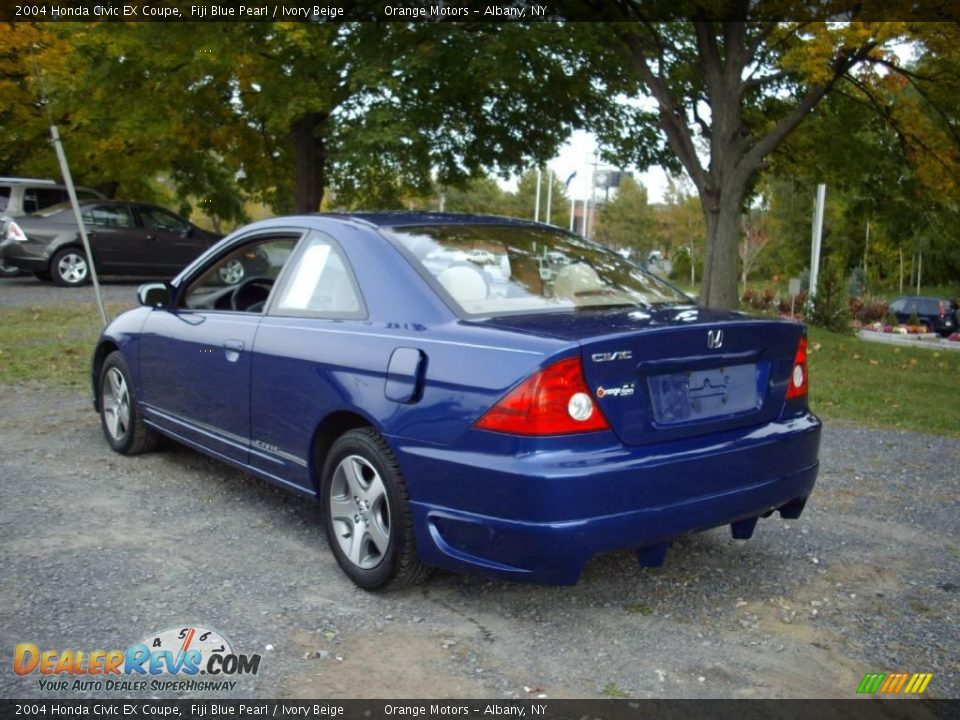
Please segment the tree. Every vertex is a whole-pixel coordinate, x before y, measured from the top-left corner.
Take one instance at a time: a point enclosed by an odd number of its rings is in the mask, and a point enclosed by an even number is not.
[[[657,246],[666,251],[673,260],[673,273],[677,279],[689,280],[691,286],[695,284],[697,277],[702,277],[702,253],[704,246],[705,231],[702,209],[696,196],[692,194],[682,177],[668,176],[664,203],[653,207],[655,226],[653,232]],[[683,275],[678,274],[682,264]]]
[[[612,45],[635,84],[634,94],[644,94],[655,103],[656,111],[649,110],[649,103],[624,107],[602,119],[604,137],[615,157],[644,167],[655,161],[682,166],[696,187],[701,201],[707,233],[702,299],[709,306],[732,307],[737,303],[737,250],[740,215],[763,163],[806,117],[840,82],[860,82],[854,75],[864,62],[897,62],[883,47],[907,32],[903,23],[870,23],[780,22],[781,17],[766,14],[770,5],[734,0],[727,2],[694,1],[681,7],[697,19],[693,22],[654,22],[644,15],[644,5],[625,3],[623,17],[634,21],[598,31],[613,35]]]
[[[655,246],[653,211],[648,204],[646,188],[628,175],[623,177],[614,199],[606,202],[598,207],[594,236],[594,240],[616,249],[629,249],[643,257]]]
[[[765,210],[755,209],[743,215],[741,222],[743,241],[740,245],[739,250],[742,272],[742,286],[746,288],[750,270],[759,255],[769,242]]]
[[[264,202],[280,212],[317,210],[328,186],[336,187],[338,204],[396,208],[407,194],[429,192],[434,178],[442,184],[462,184],[485,168],[505,174],[551,156],[573,127],[582,124],[579,102],[594,97],[589,73],[574,49],[566,47],[564,27],[550,24],[345,23],[174,23],[167,25],[143,24],[59,24],[46,31],[45,47],[37,54],[55,113],[71,135],[90,149],[87,160],[103,164],[102,175],[119,174],[121,188],[163,171],[181,194],[209,198],[243,197]],[[65,52],[65,62],[52,61]]]
[[[502,208],[500,214],[523,219],[533,220],[535,215],[537,188],[537,169],[531,168],[523,172],[518,179],[516,191],[508,195]],[[552,183],[550,224],[563,228],[569,227],[569,201],[562,181],[554,173]],[[541,168],[540,177],[540,222],[547,222],[546,210],[547,206],[549,171],[545,168]]]

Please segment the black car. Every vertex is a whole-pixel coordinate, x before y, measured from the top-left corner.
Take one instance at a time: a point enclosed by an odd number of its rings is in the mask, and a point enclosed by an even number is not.
[[[926,325],[930,330],[946,337],[958,329],[957,302],[945,298],[926,296],[907,296],[894,299],[889,306],[889,311],[896,316],[897,322],[906,323],[915,315],[920,324]]]
[[[99,273],[106,275],[149,276],[173,276],[221,237],[205,231],[166,209],[151,204],[95,200],[80,201],[81,212]],[[89,265],[70,203],[61,203],[32,215],[16,218],[4,217],[0,226],[0,264],[32,271],[38,277],[65,286],[82,285],[90,280]],[[246,273],[239,266],[225,282],[231,284],[241,281]]]

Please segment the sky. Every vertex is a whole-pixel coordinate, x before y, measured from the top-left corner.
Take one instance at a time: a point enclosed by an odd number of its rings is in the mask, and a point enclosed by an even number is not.
[[[588,197],[590,182],[593,171],[594,153],[597,148],[597,140],[593,134],[585,131],[575,131],[561,148],[557,156],[547,163],[547,168],[552,169],[562,183],[575,170],[577,174],[573,179],[568,190],[568,195],[580,201]],[[634,178],[646,187],[650,204],[663,202],[666,185],[666,173],[658,166],[654,166],[642,173],[631,167],[623,168],[634,173]],[[515,190],[517,178],[501,183],[506,189]],[[601,162],[598,168],[618,169]],[[599,198],[602,192],[598,187],[597,193]]]

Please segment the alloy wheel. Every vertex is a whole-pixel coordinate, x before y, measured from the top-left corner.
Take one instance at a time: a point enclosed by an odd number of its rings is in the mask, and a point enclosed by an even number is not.
[[[358,455],[350,455],[341,461],[334,472],[330,488],[329,505],[336,538],[341,550],[353,565],[361,569],[368,570],[378,566],[386,555],[390,541],[390,507],[384,483],[378,472],[370,462]]]
[[[61,278],[68,284],[77,284],[81,283],[86,279],[89,269],[85,258],[81,255],[77,253],[69,253],[62,256],[57,265],[57,270]]]
[[[125,438],[129,430],[130,422],[130,396],[125,378],[118,368],[112,366],[106,374],[101,397],[105,425],[113,440],[120,442]]]

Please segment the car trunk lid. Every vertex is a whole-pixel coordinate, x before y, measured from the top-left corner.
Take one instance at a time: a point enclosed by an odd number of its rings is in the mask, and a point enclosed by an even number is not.
[[[656,310],[624,310],[495,318],[483,322],[503,329],[562,338],[580,343],[586,382],[613,429],[625,444],[636,445],[678,439],[768,422],[779,417],[784,407],[786,390],[803,325],[785,320],[754,318],[735,313],[691,307],[672,307]]]

